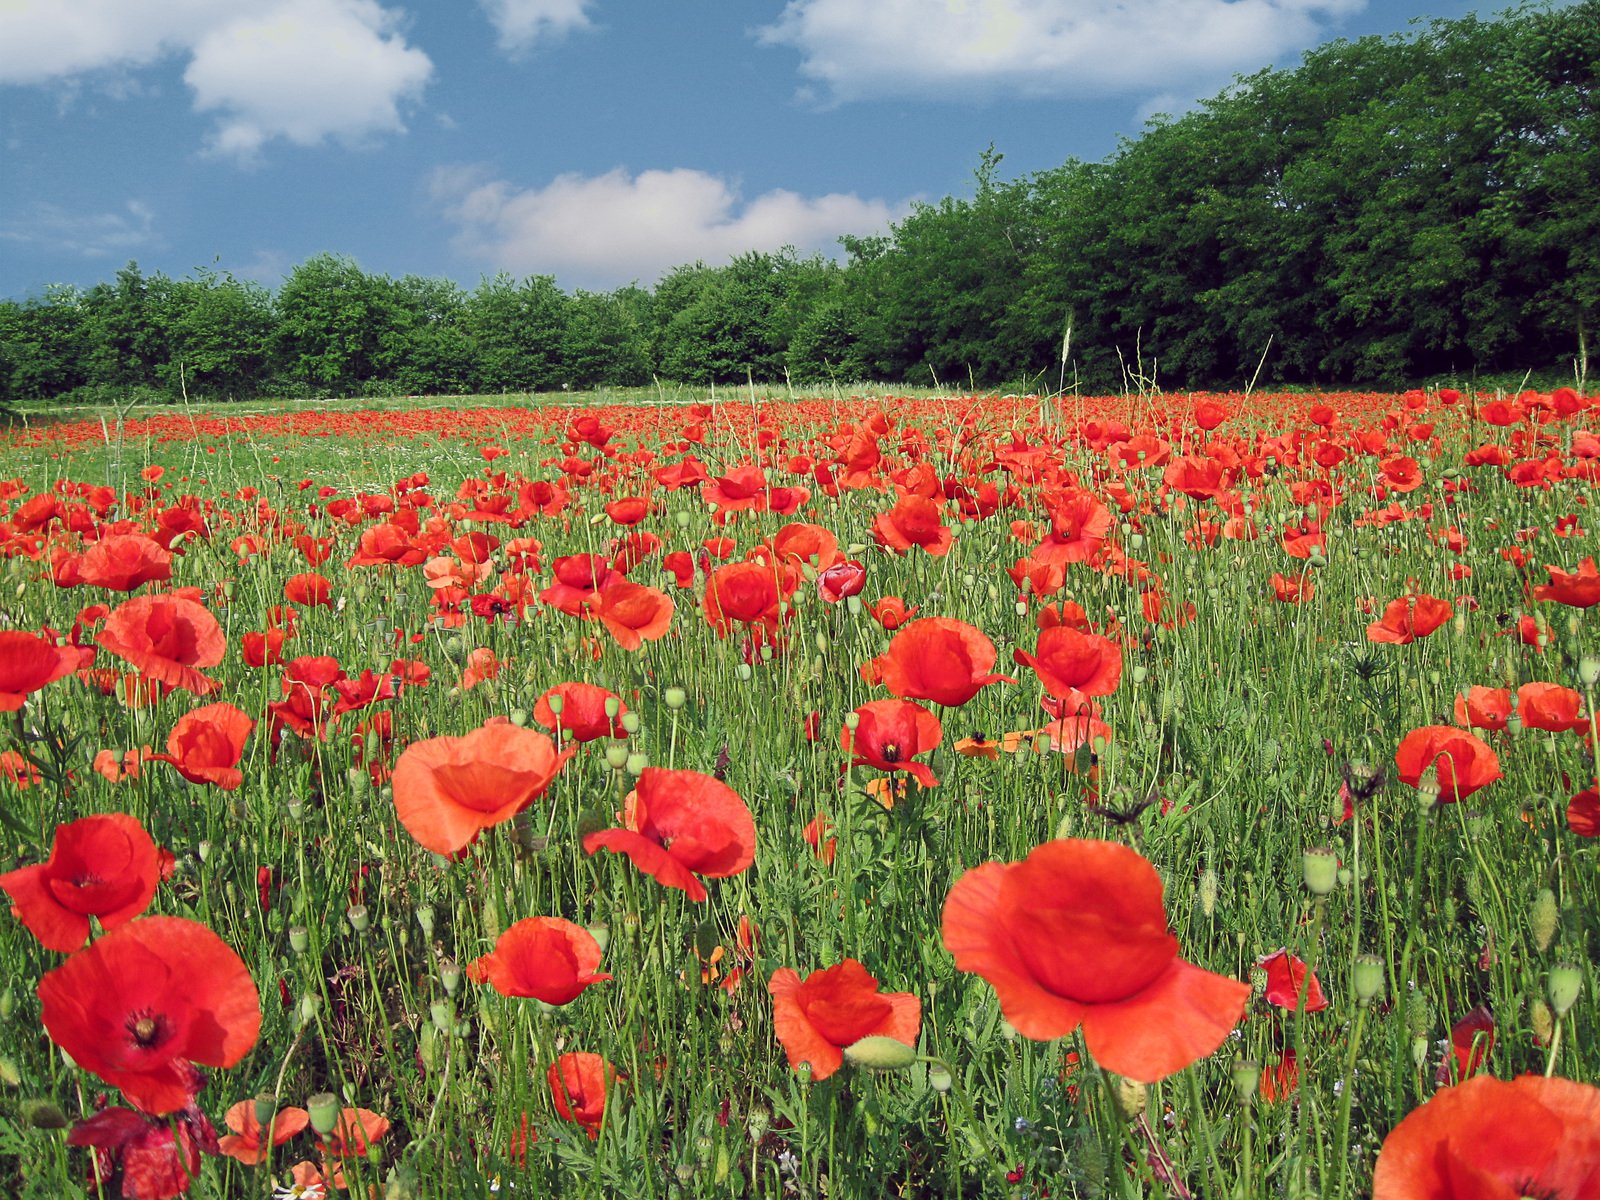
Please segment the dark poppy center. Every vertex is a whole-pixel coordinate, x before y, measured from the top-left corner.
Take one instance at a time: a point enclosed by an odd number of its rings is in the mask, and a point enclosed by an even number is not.
[[[881,756],[884,761],[891,763],[896,763],[900,761],[901,755],[901,749],[897,743],[889,742],[883,745],[881,751]]]
[[[127,1027],[130,1035],[135,1043],[142,1049],[151,1049],[162,1040],[166,1032],[166,1022],[164,1018],[146,1011],[134,1015],[129,1020]]]

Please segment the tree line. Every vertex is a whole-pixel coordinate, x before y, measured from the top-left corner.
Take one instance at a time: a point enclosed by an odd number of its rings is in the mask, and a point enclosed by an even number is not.
[[[549,275],[486,277],[471,291],[445,279],[367,274],[349,257],[321,254],[296,266],[275,291],[212,269],[177,280],[129,264],[111,281],[0,304],[0,399],[153,394],[221,399],[273,395],[443,394],[643,385],[657,378],[691,383],[894,381],[1118,388],[1138,373],[1171,387],[1240,387],[1259,367],[1262,380],[1381,386],[1447,375],[1562,367],[1585,353],[1600,310],[1600,125],[1594,87],[1600,62],[1600,0],[1560,8],[1522,7],[1493,18],[1435,21],[1411,34],[1333,42],[1308,53],[1296,69],[1259,71],[1177,118],[1158,117],[1109,156],[1004,181],[993,148],[981,155],[973,196],[919,205],[881,237],[843,237],[844,261],[785,250],[675,268],[651,288],[564,292]]]

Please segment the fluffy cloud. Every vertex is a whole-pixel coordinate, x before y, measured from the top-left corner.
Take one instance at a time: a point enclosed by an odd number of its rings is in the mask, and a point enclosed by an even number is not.
[[[1248,68],[1323,37],[1322,21],[1361,10],[1367,0],[1124,0],[1114,5],[1091,0],[909,0],[790,0],[775,22],[756,31],[760,43],[799,50],[802,72],[835,101],[908,95],[931,97],[997,92],[1043,97],[1131,91]]]
[[[155,227],[155,214],[147,205],[137,200],[128,200],[119,211],[92,213],[73,213],[53,203],[38,202],[11,215],[0,226],[0,240],[48,247],[52,250],[92,259],[123,255],[158,243]]]
[[[183,78],[194,91],[196,110],[219,114],[211,148],[248,157],[274,137],[309,146],[330,137],[350,140],[403,129],[400,107],[417,96],[433,72],[426,54],[408,45],[397,27],[398,14],[373,0],[280,0],[248,6],[217,0],[12,0],[0,5],[0,83],[37,84],[106,69],[142,67],[170,54],[189,57]]]
[[[702,260],[717,266],[744,252],[793,246],[801,250],[832,250],[839,234],[866,234],[882,230],[903,211],[882,201],[835,193],[812,197],[775,189],[744,203],[728,180],[693,169],[647,170],[632,176],[620,167],[600,176],[561,175],[543,188],[521,190],[468,169],[443,169],[434,175],[433,192],[449,217],[460,225],[457,248],[495,269],[559,275],[565,283],[604,287],[636,280],[650,282],[675,265]]]
[[[526,50],[541,38],[560,35],[569,31],[588,27],[590,22],[586,12],[593,0],[478,0],[499,35],[499,45],[505,51],[516,53]]]

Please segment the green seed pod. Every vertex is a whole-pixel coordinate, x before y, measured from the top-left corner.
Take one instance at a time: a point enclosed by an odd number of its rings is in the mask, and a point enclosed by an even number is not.
[[[320,1135],[327,1136],[336,1128],[341,1114],[341,1105],[338,1097],[331,1093],[323,1092],[309,1097],[306,1102],[306,1109],[313,1129]]]
[[[854,1065],[876,1071],[902,1070],[912,1065],[916,1058],[916,1053],[913,1047],[895,1038],[874,1035],[861,1039],[843,1050],[844,1057]]]
[[[1315,847],[1305,851],[1303,855],[1303,875],[1305,886],[1313,895],[1324,896],[1332,892],[1337,884],[1338,858],[1334,850],[1324,847]]]
[[[288,934],[291,949],[296,955],[306,953],[309,943],[308,930],[304,926],[297,925],[289,927]]]
[[[674,711],[682,709],[688,700],[685,688],[674,686],[666,688],[663,694],[663,701],[667,708]]]
[[[1352,972],[1353,986],[1359,1003],[1363,1005],[1369,1004],[1382,996],[1384,988],[1384,964],[1376,955],[1362,954],[1355,959]]]
[[[1115,1078],[1114,1089],[1114,1096],[1117,1108],[1124,1119],[1131,1122],[1139,1118],[1148,1108],[1148,1085],[1119,1076]]]
[[[367,906],[363,904],[352,904],[347,909],[346,917],[352,929],[358,934],[366,933],[370,927],[370,918]]]
[[[615,771],[621,771],[625,766],[629,756],[629,752],[625,744],[617,742],[612,742],[605,747],[604,758],[608,766]]]
[[[1258,1092],[1262,1073],[1261,1063],[1240,1059],[1232,1066],[1231,1077],[1236,1096],[1242,1107],[1249,1107]]]
[[[949,1092],[953,1085],[953,1079],[949,1070],[943,1064],[933,1064],[929,1069],[927,1078],[929,1086],[936,1092],[943,1094]]]

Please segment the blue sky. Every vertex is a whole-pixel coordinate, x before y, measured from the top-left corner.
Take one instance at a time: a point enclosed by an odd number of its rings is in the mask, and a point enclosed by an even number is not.
[[[1108,154],[1154,111],[1179,112],[1243,72],[1294,65],[1305,50],[1333,38],[1405,31],[1412,20],[1490,12],[1502,6],[1423,0],[739,0],[8,0],[0,6],[0,296],[40,294],[48,284],[107,280],[129,259],[176,277],[209,266],[275,286],[295,263],[324,250],[352,255],[369,272],[450,277],[470,287],[485,273],[553,274],[565,289],[654,282],[671,265],[787,245],[833,253],[838,234],[881,232],[915,201],[969,194],[980,151],[994,142],[1006,178]]]

